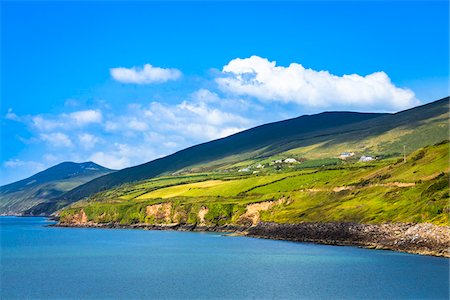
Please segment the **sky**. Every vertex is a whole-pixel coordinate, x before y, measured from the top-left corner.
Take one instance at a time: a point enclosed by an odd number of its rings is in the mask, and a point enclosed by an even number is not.
[[[2,1],[1,5],[1,140],[0,185],[16,181],[63,161],[93,161],[107,167],[119,169],[143,163],[193,145],[229,135],[260,124],[325,111],[347,110],[369,112],[395,112],[449,96],[449,1],[247,1],[165,1],[69,1]]]

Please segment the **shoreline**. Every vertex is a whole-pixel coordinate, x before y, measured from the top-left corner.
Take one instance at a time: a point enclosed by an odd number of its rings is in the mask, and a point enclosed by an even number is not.
[[[346,222],[334,223],[309,223],[287,224],[269,223],[261,222],[254,226],[229,225],[215,226],[207,226],[192,224],[134,224],[128,225],[113,223],[87,223],[57,223],[49,226],[57,227],[76,228],[126,229],[191,231],[196,232],[225,232],[235,235],[276,240],[281,240],[340,246],[353,246],[370,249],[383,250],[389,250],[414,254],[442,257],[450,258],[450,226],[439,226],[427,223],[399,223],[363,224]]]

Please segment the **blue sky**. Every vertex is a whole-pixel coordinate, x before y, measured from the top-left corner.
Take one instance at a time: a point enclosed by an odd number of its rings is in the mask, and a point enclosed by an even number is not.
[[[191,145],[227,135],[259,124],[326,110],[397,111],[448,96],[449,36],[448,1],[338,1],[242,2],[238,1],[168,2],[145,1],[133,2],[108,1],[50,2],[2,1],[1,6],[1,110],[2,122],[1,184],[17,180],[62,161],[93,161],[114,168],[121,168],[145,162]]]

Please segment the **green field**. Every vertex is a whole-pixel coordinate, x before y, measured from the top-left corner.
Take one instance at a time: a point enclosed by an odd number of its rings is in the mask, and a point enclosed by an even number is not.
[[[223,171],[227,168],[209,173],[192,173],[181,175],[166,176],[121,186],[117,188],[98,193],[83,201],[78,202],[60,212],[62,221],[73,222],[82,211],[86,214],[88,221],[99,223],[117,222],[122,224],[145,223],[186,223],[210,225],[237,224],[247,224],[252,218],[257,220],[283,223],[343,221],[348,222],[374,223],[391,222],[428,222],[440,225],[447,225],[449,220],[449,141],[419,149],[408,156],[405,163],[401,157],[381,159],[366,163],[351,160],[342,162],[332,158],[317,160],[313,159],[294,164],[269,164],[279,156],[268,157],[263,160],[251,161],[248,172]],[[256,164],[261,164],[260,168],[255,168]],[[253,202],[262,204],[252,206]]]

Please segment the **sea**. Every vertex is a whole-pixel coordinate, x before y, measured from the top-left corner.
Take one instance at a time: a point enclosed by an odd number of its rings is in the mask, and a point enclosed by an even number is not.
[[[252,238],[213,233],[119,229],[69,228],[48,226],[55,223],[45,218],[33,217],[0,217],[1,258],[0,299],[426,299],[449,299],[449,259],[380,250],[372,250],[355,247],[334,246]]]

